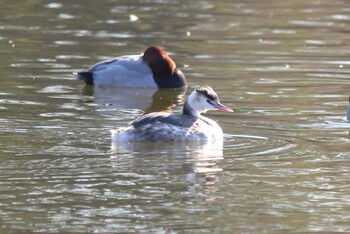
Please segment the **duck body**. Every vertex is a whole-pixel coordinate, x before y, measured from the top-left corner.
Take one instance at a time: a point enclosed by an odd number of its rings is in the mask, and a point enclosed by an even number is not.
[[[104,87],[124,87],[147,88],[179,88],[184,87],[187,85],[185,77],[181,71],[176,66],[174,62],[162,48],[156,46],[152,46],[147,49],[143,55],[124,56],[109,60],[100,62],[92,66],[86,71],[75,73],[79,80],[83,80],[88,85],[94,85]]]
[[[163,112],[156,112],[145,115],[131,122],[129,126],[110,131],[112,134],[112,142],[148,141],[155,142],[174,141],[196,141],[217,142],[223,140],[223,132],[220,126],[214,121],[200,114],[210,110],[217,109],[228,112],[232,112],[231,109],[221,104],[215,92],[209,86],[202,86],[204,87],[197,88],[186,100],[182,114],[174,114]]]

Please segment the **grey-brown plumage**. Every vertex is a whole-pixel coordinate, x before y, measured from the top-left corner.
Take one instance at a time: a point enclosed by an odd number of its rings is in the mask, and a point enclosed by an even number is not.
[[[208,86],[202,86],[195,89],[187,99],[184,106],[182,114],[174,114],[163,112],[156,112],[145,115],[131,122],[129,126],[115,130],[112,130],[112,139],[114,142],[143,141],[151,141],[155,142],[162,141],[181,141],[196,140],[217,141],[222,140],[223,136],[222,130],[216,122],[208,118],[201,115],[201,113],[204,113],[209,110],[220,110],[228,112],[232,112],[233,110],[221,104],[218,96],[212,88]]]

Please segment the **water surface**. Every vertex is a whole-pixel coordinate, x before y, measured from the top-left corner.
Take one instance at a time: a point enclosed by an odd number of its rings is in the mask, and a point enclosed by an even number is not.
[[[2,232],[69,232],[242,233],[285,233],[350,232],[350,221],[350,155],[349,135],[350,125],[345,118],[348,105],[350,6],[347,0],[233,1],[133,1],[105,0],[96,2],[80,1],[53,1],[32,0],[22,2],[6,1],[2,3],[0,30],[0,74],[2,78],[0,93],[0,170],[0,208]],[[112,148],[109,129],[123,126],[144,113],[162,110],[180,112],[186,96],[195,86],[202,84],[210,85],[218,92],[223,103],[235,109],[235,113],[209,112],[207,116],[217,121],[226,133],[223,148],[203,144],[191,143],[138,143]],[[166,49],[187,77],[189,85],[187,90],[164,91],[135,89],[104,89],[87,87],[70,74],[84,69],[96,62],[121,55],[142,53],[149,45],[160,45]]]

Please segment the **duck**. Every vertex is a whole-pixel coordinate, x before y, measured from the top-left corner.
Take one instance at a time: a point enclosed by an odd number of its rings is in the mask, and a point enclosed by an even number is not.
[[[135,55],[123,56],[97,63],[85,71],[73,73],[78,79],[84,81],[87,85],[91,85],[103,87],[115,87],[138,88],[181,88],[187,86],[186,78],[179,68],[178,69],[175,63],[166,52],[164,49],[158,46],[151,46],[144,51],[143,55]]]
[[[139,141],[156,142],[183,141],[204,141],[208,143],[223,142],[223,132],[220,126],[213,120],[201,115],[210,110],[218,110],[226,112],[233,112],[233,110],[220,102],[218,95],[210,86],[201,86],[194,89],[194,90],[187,98],[184,104],[182,114],[177,114],[166,112],[155,112],[144,115],[131,122],[128,126],[116,129],[111,131],[112,141],[113,143],[124,142],[141,142]]]

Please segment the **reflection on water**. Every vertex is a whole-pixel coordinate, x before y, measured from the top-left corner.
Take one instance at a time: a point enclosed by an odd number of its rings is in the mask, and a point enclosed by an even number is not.
[[[152,112],[172,110],[175,106],[182,106],[184,102],[184,97],[186,90],[185,88],[181,89],[149,89],[127,88],[104,87],[92,86],[84,86],[82,92],[84,95],[93,96],[93,102],[97,104],[103,104],[105,108],[112,109],[134,109],[143,110],[145,114]]]
[[[222,171],[222,169],[216,165],[216,161],[223,159],[223,146],[222,142],[218,142],[214,144],[202,142],[194,142],[164,142],[160,143],[144,142],[118,143],[119,144],[112,143],[112,151],[116,157],[112,156],[112,158],[119,158],[118,155],[127,153],[130,154],[134,153],[141,154],[143,158],[148,156],[146,155],[159,155],[158,166],[160,166],[164,163],[160,163],[166,157],[166,161],[174,159],[178,160],[181,156],[183,163],[191,163],[191,169],[190,174],[197,173],[215,172]],[[123,160],[122,156],[120,160]],[[189,169],[188,165],[186,169]]]
[[[228,1],[141,1],[137,2],[108,0],[94,1],[14,1],[4,0],[1,9],[0,50],[3,57],[0,61],[1,88],[0,95],[0,202],[1,228],[3,233],[34,232],[114,232],[186,233],[190,232],[221,233],[284,233],[349,232],[350,127],[347,120],[349,69],[349,2],[345,0]],[[224,144],[219,147],[194,143],[136,143],[111,147],[110,130],[123,126],[144,113],[163,110],[181,112],[186,90],[151,90],[95,88],[85,86],[70,74],[87,64],[113,58],[122,54],[134,54],[151,45],[160,45],[166,49],[186,76],[190,92],[195,85],[211,85],[219,94],[222,102],[235,108],[235,115],[223,113],[207,113],[209,117],[219,123],[225,133]]]

